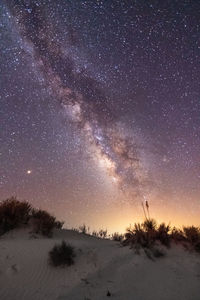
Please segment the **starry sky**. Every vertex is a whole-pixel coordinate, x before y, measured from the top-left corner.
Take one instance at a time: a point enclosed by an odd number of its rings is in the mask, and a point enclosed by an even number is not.
[[[150,215],[160,221],[171,222],[172,225],[192,224],[199,225],[200,201],[200,24],[200,1],[188,0],[129,0],[86,1],[60,0],[5,0],[0,2],[0,174],[0,199],[2,200],[13,195],[29,201],[35,206],[48,210],[59,218],[65,221],[65,226],[76,227],[85,223],[93,229],[106,228],[110,231],[124,231],[129,224],[144,219],[141,203],[148,199],[150,207]]]

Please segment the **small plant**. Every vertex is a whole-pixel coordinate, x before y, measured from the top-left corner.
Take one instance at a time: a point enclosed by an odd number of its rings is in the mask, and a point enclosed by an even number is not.
[[[112,234],[111,239],[115,241],[122,242],[124,238],[124,235],[122,234],[118,234],[120,233],[116,232]]]
[[[89,234],[89,227],[85,227],[87,226],[84,224],[80,226],[79,227],[79,231],[84,234]]]
[[[98,236],[103,239],[105,239],[107,236],[107,230],[100,229],[98,233]]]
[[[98,237],[98,232],[95,230],[92,231],[92,236],[96,237],[97,239]]]
[[[74,260],[75,256],[74,247],[72,247],[69,243],[68,245],[65,241],[61,241],[63,242],[59,245],[55,245],[51,251],[49,253],[49,260],[50,264],[56,267],[59,266],[70,266],[74,264]]]

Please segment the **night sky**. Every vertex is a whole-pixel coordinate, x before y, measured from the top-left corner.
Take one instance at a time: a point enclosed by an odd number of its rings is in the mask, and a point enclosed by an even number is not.
[[[128,0],[87,1],[61,0],[3,0],[0,5],[0,181],[0,199],[2,200],[13,195],[29,201],[34,205],[48,210],[64,221],[67,227],[78,226],[85,223],[93,229],[107,228],[111,231],[123,231],[129,224],[143,219],[142,201],[149,200],[151,217],[176,225],[189,224],[199,225],[200,199],[200,0],[168,0],[164,1]]]

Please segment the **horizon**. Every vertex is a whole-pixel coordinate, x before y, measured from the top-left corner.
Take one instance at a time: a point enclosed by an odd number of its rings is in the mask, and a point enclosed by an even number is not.
[[[76,230],[81,231],[81,226],[86,226],[87,232],[88,234],[92,234],[93,231],[106,230],[108,235],[111,234],[116,233],[123,234],[126,232],[127,228],[134,226],[134,224],[141,224],[147,220],[153,220],[155,221],[157,225],[159,225],[163,223],[167,226],[169,225],[170,229],[170,231],[174,228],[182,230],[185,227],[195,226],[200,229],[200,224],[197,222],[196,224],[192,223],[173,223],[170,221],[167,222],[162,219],[158,219],[152,214],[151,207],[142,207],[142,202],[140,207],[143,212],[143,216],[142,217],[138,217],[138,219],[132,219],[131,222],[127,223],[127,218],[123,220],[121,217],[120,220],[116,217],[113,222],[113,218],[112,220],[112,226],[108,225],[101,223],[102,222],[102,218],[100,216],[100,223],[98,223],[96,219],[94,226],[90,224],[85,222],[81,223],[77,223],[71,224],[67,222],[66,223],[63,219],[59,219],[57,215],[55,215],[53,211],[47,209],[44,207],[43,209],[41,206],[35,207],[26,199],[20,199],[15,196],[8,197],[10,198],[0,200],[0,204],[4,202],[6,200],[15,199],[20,202],[24,202],[24,201],[30,204],[33,209],[41,209],[49,213],[56,218],[59,222],[64,222],[62,228],[63,229],[72,230]],[[105,221],[108,218],[104,218]]]

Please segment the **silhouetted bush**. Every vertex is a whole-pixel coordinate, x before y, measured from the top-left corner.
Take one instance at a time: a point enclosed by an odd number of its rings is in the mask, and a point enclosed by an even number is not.
[[[169,225],[165,225],[165,223],[161,223],[158,227],[156,233],[156,239],[160,241],[161,243],[167,247],[171,246],[170,245],[170,237],[169,230],[170,232],[170,227]]]
[[[14,196],[1,202],[0,203],[0,234],[3,234],[8,231],[16,228],[20,226],[25,224],[29,226],[32,219],[32,223],[33,227],[35,233],[41,233],[44,235],[50,236],[52,232],[53,228],[61,229],[64,223],[59,221],[53,216],[51,216],[47,211],[41,210],[33,209],[29,203],[25,201],[18,201]]]
[[[65,241],[61,241],[63,242],[59,245],[55,245],[51,251],[49,253],[49,260],[50,264],[56,267],[59,266],[65,266],[65,265],[69,266],[74,264],[74,260],[75,256],[74,247],[73,247],[69,244],[68,243],[67,245]]]
[[[124,244],[122,245],[130,245],[135,248],[138,252],[140,247],[145,248],[153,249],[157,241],[168,247],[169,247],[170,243],[170,235],[169,233],[170,229],[169,225],[166,225],[163,223],[158,226],[157,225],[155,220],[153,219],[147,219],[142,223],[134,224],[134,226],[128,228],[126,233],[125,234],[125,239],[122,243]]]
[[[157,224],[155,220],[153,219],[146,219],[142,225],[143,229],[147,232],[149,231],[150,233],[151,231],[154,232],[156,231]]]
[[[89,228],[88,226],[87,228],[85,224],[84,224],[80,226],[79,227],[79,231],[84,234],[89,234],[90,229]]]
[[[97,238],[99,238],[104,239],[108,237],[107,230],[100,229],[97,231],[98,230],[93,230],[91,234],[93,236]]]
[[[112,234],[111,239],[115,241],[122,242],[124,238],[124,235],[122,234],[118,234],[120,233],[116,232]]]
[[[32,212],[33,227],[33,231],[36,233],[40,233],[46,236],[50,237],[54,228],[62,228],[63,224],[62,222],[56,220],[56,218],[45,211],[40,209],[39,210],[33,209]]]
[[[136,222],[133,227],[131,227],[127,228],[127,232],[125,234],[125,240],[123,241],[123,245],[129,245],[139,248],[137,247],[149,248],[153,246],[156,240],[157,231],[156,230],[156,222],[153,220],[145,220],[145,222],[141,224],[140,223],[136,224]]]
[[[95,230],[92,231],[92,236],[96,237],[97,239],[98,237],[98,232]]]
[[[186,239],[182,230],[178,229],[175,227],[173,227],[173,228],[170,235],[170,239],[176,243],[184,242]]]
[[[62,229],[63,225],[64,225],[64,221],[60,221],[56,220],[54,224],[54,227],[57,229]]]
[[[11,198],[5,200],[0,203],[0,234],[3,234],[8,231],[15,228],[19,227],[20,225],[27,224],[29,220],[30,216],[31,209],[32,209],[30,204],[24,201],[20,202],[15,197],[11,197]]]
[[[98,233],[98,236],[103,239],[105,239],[107,236],[107,230],[100,229]]]
[[[199,242],[200,242],[200,232],[199,228],[198,228],[194,226],[187,226],[189,227],[185,227],[184,226],[183,231],[188,242],[189,242],[193,245],[194,245]]]
[[[152,258],[152,254],[157,257],[162,256],[162,253],[158,253],[156,246],[160,243],[169,248],[171,241],[182,244],[186,249],[193,249],[200,253],[200,228],[193,226],[184,227],[183,231],[174,227],[170,231],[170,226],[162,222],[158,227],[154,219],[146,219],[145,222],[136,224],[136,223],[128,228],[125,234],[125,238],[122,242],[123,245],[126,246],[128,245],[135,249],[138,254],[140,253],[140,248],[144,248],[146,254]]]

